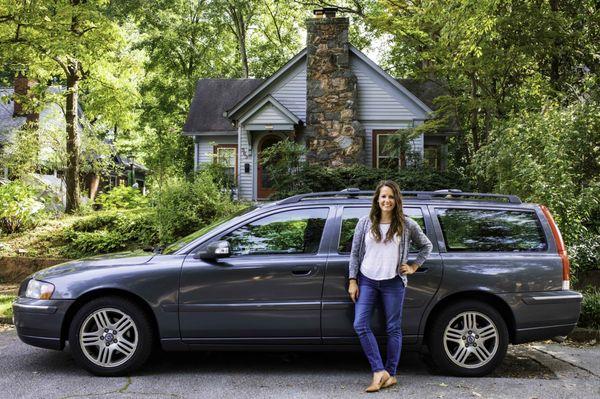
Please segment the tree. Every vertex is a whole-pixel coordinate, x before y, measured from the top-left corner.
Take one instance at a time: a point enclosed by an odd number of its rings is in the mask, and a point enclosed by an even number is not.
[[[126,43],[123,30],[110,15],[110,3],[102,0],[68,0],[56,1],[44,0],[32,1],[2,0],[0,15],[0,51],[3,55],[3,62],[41,82],[51,82],[55,77],[64,85],[67,159],[66,176],[67,199],[66,212],[73,212],[79,208],[79,184],[81,139],[79,117],[80,93],[88,91],[89,98],[99,98],[103,95],[120,99],[126,110],[131,102],[136,100],[135,89],[125,81],[131,76],[121,76],[120,72],[121,62]],[[107,122],[118,120],[117,115],[127,114],[113,105],[112,112],[103,113]],[[101,115],[91,107],[90,111],[97,119]],[[130,119],[122,116],[121,120]]]

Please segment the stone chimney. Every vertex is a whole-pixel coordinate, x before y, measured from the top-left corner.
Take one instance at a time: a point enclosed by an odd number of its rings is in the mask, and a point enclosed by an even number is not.
[[[337,8],[325,8],[314,11],[315,17],[307,20],[307,95],[306,132],[308,152],[307,157],[309,162],[322,164],[326,166],[336,166],[347,165],[361,162],[364,139],[364,130],[357,118],[357,79],[350,68],[348,35],[349,21],[346,17],[336,17]]]
[[[13,117],[26,117],[28,123],[37,123],[39,120],[39,114],[27,109],[27,105],[22,104],[29,99],[34,99],[31,90],[37,83],[33,80],[28,79],[27,77],[20,73],[14,78],[14,102]]]

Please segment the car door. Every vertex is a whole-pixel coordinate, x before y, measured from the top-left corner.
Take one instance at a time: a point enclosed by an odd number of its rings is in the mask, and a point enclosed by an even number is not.
[[[353,329],[354,313],[354,304],[349,298],[347,291],[348,285],[348,267],[350,255],[351,243],[355,226],[359,218],[369,213],[370,207],[352,205],[339,208],[336,216],[337,240],[331,244],[323,293],[322,327],[324,343],[358,343],[358,339]],[[417,341],[421,318],[428,304],[438,290],[441,280],[443,268],[429,214],[426,206],[412,205],[404,205],[404,213],[419,223],[433,244],[432,253],[425,263],[413,274],[408,277],[408,287],[406,291],[403,314],[403,323],[404,343],[413,343]],[[376,335],[385,336],[385,319],[381,305],[375,310],[372,322],[372,327]],[[415,260],[417,254],[416,249],[411,248],[409,255],[409,263]]]
[[[182,340],[192,343],[219,342],[232,343],[241,342],[264,343],[320,343],[320,312],[322,287],[327,256],[321,243],[330,208],[324,207],[300,208],[268,212],[231,228],[204,244],[217,240],[227,240],[230,244],[233,256],[212,261],[196,259],[190,254],[186,259],[182,269],[179,300],[180,324]]]

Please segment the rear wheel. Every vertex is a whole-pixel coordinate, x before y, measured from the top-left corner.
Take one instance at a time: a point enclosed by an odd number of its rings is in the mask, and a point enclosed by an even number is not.
[[[485,303],[474,301],[463,301],[448,306],[438,314],[432,328],[428,343],[432,358],[436,366],[445,373],[462,376],[483,376],[493,371],[502,361],[506,353],[508,342],[508,331],[503,318],[496,309]]]
[[[78,364],[94,374],[106,376],[115,376],[129,373],[140,367],[148,358],[152,350],[153,331],[152,326],[145,313],[138,305],[131,301],[120,297],[107,297],[93,300],[82,306],[73,318],[69,331],[69,342],[72,355]]]

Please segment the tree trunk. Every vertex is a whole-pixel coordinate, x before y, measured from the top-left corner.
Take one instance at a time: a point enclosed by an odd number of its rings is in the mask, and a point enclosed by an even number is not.
[[[78,87],[80,78],[79,73],[79,61],[71,61],[68,66],[66,106],[66,123],[67,141],[66,145],[67,155],[67,166],[65,179],[66,181],[66,212],[71,213],[79,209],[80,205],[79,171],[80,155],[80,138],[78,116]]]

